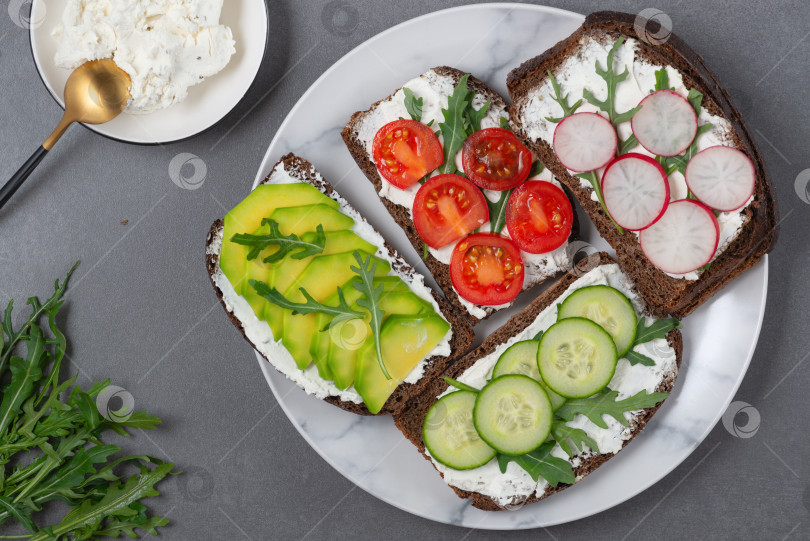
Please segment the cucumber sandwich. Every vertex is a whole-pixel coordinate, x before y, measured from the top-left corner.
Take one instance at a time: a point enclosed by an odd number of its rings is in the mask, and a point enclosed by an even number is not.
[[[474,335],[470,327],[445,300],[424,284],[424,279],[336,192],[308,161],[289,153],[274,166],[269,176],[225,217],[212,225],[206,241],[206,265],[213,287],[226,312],[248,342],[276,368],[306,392],[349,411],[360,414],[382,414],[399,412],[409,397],[419,393],[457,357],[470,349]]]
[[[602,253],[588,258],[486,339],[479,347],[457,362],[394,418],[396,425],[441,474],[445,482],[462,498],[470,498],[475,507],[486,510],[500,510],[537,501],[576,483],[627,445],[644,427],[673,388],[682,358],[682,339],[677,319],[653,319],[628,276],[609,255]]]

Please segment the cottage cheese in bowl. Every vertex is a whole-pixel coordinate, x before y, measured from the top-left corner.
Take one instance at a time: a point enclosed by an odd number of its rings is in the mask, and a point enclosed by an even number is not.
[[[131,78],[131,99],[125,111],[129,113],[146,113],[168,107],[186,98],[189,88],[216,74],[226,66],[235,52],[235,44],[230,27],[219,24],[223,0],[68,0],[60,22],[51,33],[58,42],[54,61],[60,68],[73,69],[90,60],[112,58]]]

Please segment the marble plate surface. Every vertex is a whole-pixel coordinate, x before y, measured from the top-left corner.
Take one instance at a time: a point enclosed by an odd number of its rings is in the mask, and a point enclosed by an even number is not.
[[[239,102],[247,92],[254,80],[264,57],[268,32],[268,20],[267,7],[264,0],[228,0],[223,4],[220,23],[231,27],[234,36],[236,52],[222,71],[190,89],[186,99],[168,108],[143,115],[122,114],[110,122],[100,125],[86,125],[89,129],[116,140],[140,144],[157,144],[179,141],[198,134],[210,128],[227,115]],[[67,0],[33,0],[29,22],[32,54],[38,71],[47,89],[63,109],[64,86],[71,71],[57,67],[53,61],[58,42],[50,34],[61,19]]]
[[[753,354],[761,326],[767,291],[768,266],[766,257],[684,321],[685,353],[682,369],[674,391],[645,430],[617,456],[580,483],[544,501],[512,511],[482,512],[455,496],[432,467],[395,428],[390,417],[358,417],[305,394],[259,357],[261,369],[287,416],[310,445],[339,472],[370,494],[410,513],[444,523],[486,529],[523,529],[569,522],[604,511],[642,492],[677,467],[712,430],[735,394]],[[481,4],[440,11],[402,23],[374,37],[347,54],[319,78],[292,109],[272,141],[255,180],[260,181],[283,154],[293,152],[312,161],[330,182],[411,262],[425,274],[420,258],[374,193],[374,189],[353,162],[339,135],[351,114],[390,94],[407,80],[436,65],[447,65],[470,71],[506,96],[505,80],[508,71],[570,34],[584,20],[581,15],[553,8],[515,4]],[[599,249],[608,249],[585,216],[581,217],[584,239]],[[480,339],[502,324],[510,313],[501,313],[475,328]],[[522,295],[511,314],[525,304],[532,293]]]

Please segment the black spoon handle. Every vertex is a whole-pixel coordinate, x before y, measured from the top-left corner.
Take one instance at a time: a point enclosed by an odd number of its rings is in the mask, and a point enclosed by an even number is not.
[[[2,208],[39,164],[48,152],[43,146],[40,146],[23,165],[0,190],[0,208]]]

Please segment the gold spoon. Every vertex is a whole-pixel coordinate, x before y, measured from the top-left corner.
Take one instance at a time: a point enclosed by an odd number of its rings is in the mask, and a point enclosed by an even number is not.
[[[122,112],[130,98],[129,89],[131,85],[130,77],[110,59],[103,59],[88,62],[78,67],[69,77],[65,86],[65,114],[54,131],[28,160],[0,190],[0,209],[8,201],[74,121],[89,124],[100,124],[110,121]]]

